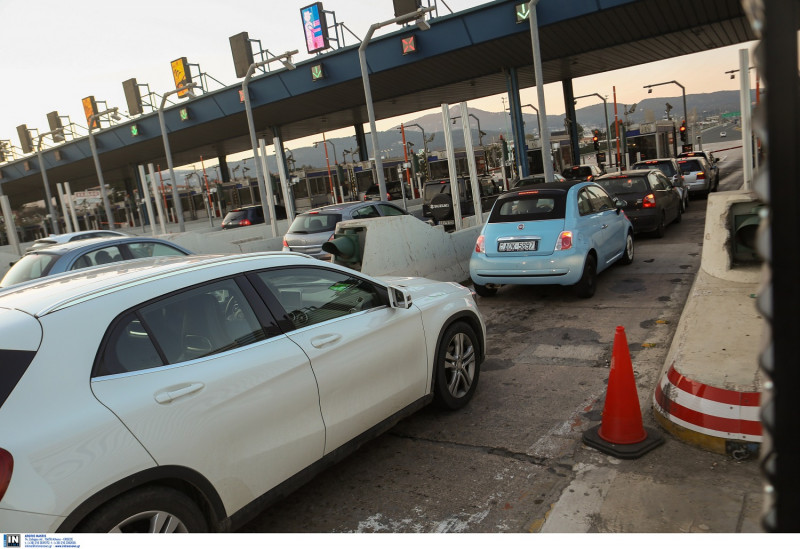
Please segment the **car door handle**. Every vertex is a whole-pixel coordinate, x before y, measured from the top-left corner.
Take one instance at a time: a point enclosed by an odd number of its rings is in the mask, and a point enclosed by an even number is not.
[[[199,391],[204,388],[204,384],[198,382],[174,389],[157,393],[155,396],[155,400],[160,404],[168,404],[179,398]]]
[[[316,348],[321,348],[334,343],[341,339],[341,334],[327,334],[321,336],[315,337],[311,339],[311,344]]]
[[[608,224],[604,224],[600,227],[603,229],[604,229],[608,228]]]

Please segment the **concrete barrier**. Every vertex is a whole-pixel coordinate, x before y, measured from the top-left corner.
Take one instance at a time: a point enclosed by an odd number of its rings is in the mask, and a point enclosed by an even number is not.
[[[752,283],[758,282],[761,268],[759,264],[735,266],[732,259],[733,233],[732,222],[732,209],[741,204],[749,204],[756,205],[760,203],[753,192],[738,190],[710,194],[708,198],[702,255],[701,260],[701,269],[713,277],[734,282]]]
[[[756,297],[760,290],[763,266],[756,263],[738,265],[732,260],[733,216],[739,205],[759,204],[754,194],[745,190],[710,194],[708,202],[700,269],[694,281],[671,344],[653,398],[653,410],[656,420],[670,433],[688,443],[710,451],[739,459],[758,454],[762,440],[759,409],[762,378],[757,357],[763,344],[765,325],[756,307]]]
[[[473,218],[470,227],[449,234],[440,226],[435,227],[410,216],[391,217],[345,221],[337,224],[337,233],[347,228],[355,229],[362,228],[366,230],[363,240],[363,256],[360,270],[366,274],[377,276],[383,275],[398,276],[420,276],[442,281],[465,282],[469,280],[469,259],[482,225],[475,226]]]

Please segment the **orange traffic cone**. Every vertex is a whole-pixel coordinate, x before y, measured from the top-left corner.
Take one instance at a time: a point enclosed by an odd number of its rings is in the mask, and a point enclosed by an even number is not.
[[[601,424],[588,430],[583,436],[584,443],[603,452],[622,459],[632,459],[640,457],[665,441],[658,432],[644,428],[626,336],[623,326],[617,326],[615,336],[607,392],[602,417]]]

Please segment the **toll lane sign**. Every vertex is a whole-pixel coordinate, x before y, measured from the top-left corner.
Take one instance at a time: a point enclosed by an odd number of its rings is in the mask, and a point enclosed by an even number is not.
[[[515,4],[516,23],[521,23],[528,20],[530,12],[527,1],[526,3]]]
[[[413,34],[412,36],[402,39],[402,51],[403,55],[416,52],[417,49],[415,37]]]

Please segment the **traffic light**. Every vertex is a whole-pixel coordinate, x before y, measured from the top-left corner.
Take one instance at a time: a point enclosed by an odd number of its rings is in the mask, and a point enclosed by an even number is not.
[[[504,140],[501,135],[502,154],[503,160],[504,163],[508,161],[509,159],[509,152],[508,145],[505,139]]]
[[[680,136],[683,143],[687,143],[687,129],[685,120],[684,119],[681,123],[680,129]]]
[[[335,264],[344,265],[353,268],[362,261],[362,253],[358,230],[354,229],[344,229],[343,232],[335,234],[333,239],[326,242],[322,245],[322,249],[333,256]]]
[[[337,163],[336,165],[337,177],[340,183],[340,184],[345,182],[346,180],[344,169],[342,165]]]
[[[599,151],[599,132],[598,130],[594,130],[593,139],[592,137],[593,142],[594,150]]]
[[[420,165],[419,156],[415,153],[412,152],[412,162],[415,173],[420,173]]]

